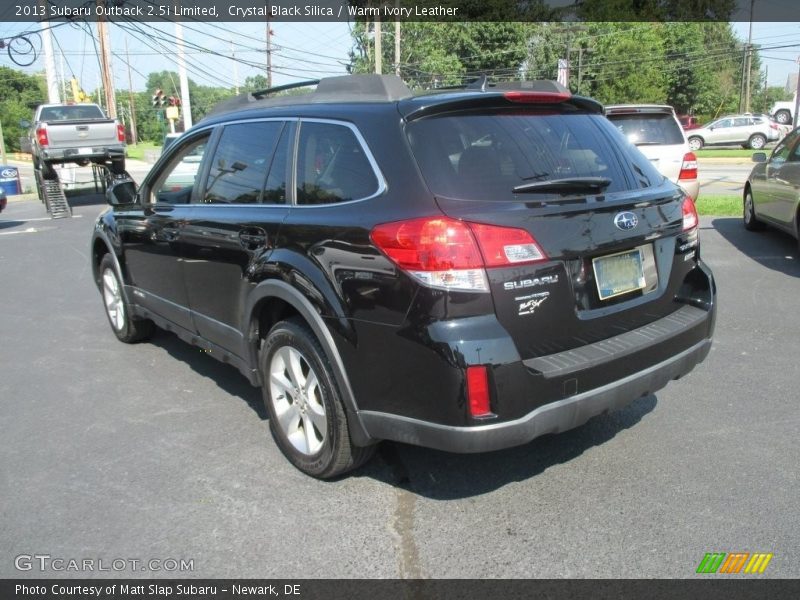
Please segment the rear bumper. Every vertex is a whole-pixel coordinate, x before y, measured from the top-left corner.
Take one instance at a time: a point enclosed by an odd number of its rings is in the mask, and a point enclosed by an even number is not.
[[[636,399],[654,393],[671,381],[689,373],[710,351],[711,339],[705,339],[680,353],[648,368],[608,384],[568,398],[543,405],[523,417],[510,421],[466,427],[449,426],[390,414],[360,410],[359,416],[370,436],[379,439],[388,439],[457,453],[473,453],[491,451],[525,444],[542,435],[561,432],[580,426],[594,416],[622,408]]]
[[[42,151],[42,159],[51,162],[71,162],[85,160],[95,161],[100,160],[105,160],[117,158],[123,158],[125,155],[125,145],[116,145],[114,146],[95,146],[83,148],[49,149]],[[81,152],[81,150],[91,150],[87,151]]]

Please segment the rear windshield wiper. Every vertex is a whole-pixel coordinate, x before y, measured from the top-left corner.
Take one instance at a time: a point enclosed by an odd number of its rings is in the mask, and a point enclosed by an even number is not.
[[[605,177],[576,177],[572,178],[566,178],[532,182],[519,185],[513,188],[511,192],[518,193],[548,193],[552,192],[565,193],[575,193],[598,192],[603,190],[611,184],[612,180]]]

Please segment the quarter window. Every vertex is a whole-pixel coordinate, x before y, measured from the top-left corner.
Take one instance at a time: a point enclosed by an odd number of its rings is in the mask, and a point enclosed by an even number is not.
[[[227,203],[248,204],[261,202],[264,188],[273,161],[273,157],[284,123],[277,121],[242,123],[225,126],[212,159],[202,203]],[[273,194],[269,197],[274,204],[282,196]],[[283,179],[285,168],[285,162],[283,172],[279,173],[279,179]],[[282,203],[286,203],[284,194]]]
[[[361,145],[352,130],[346,126],[327,123],[303,122],[301,126],[297,156],[297,204],[302,205],[327,204],[366,198],[376,193],[379,188],[379,182]]]

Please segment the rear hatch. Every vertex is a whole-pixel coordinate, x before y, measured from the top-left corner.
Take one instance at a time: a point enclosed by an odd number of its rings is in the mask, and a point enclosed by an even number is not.
[[[690,199],[678,188],[664,179],[601,113],[567,100],[551,104],[522,104],[498,101],[496,106],[447,111],[409,120],[407,135],[418,164],[443,213],[462,222],[526,231],[541,256],[487,266],[486,272],[497,318],[513,338],[523,359],[552,354],[608,338],[645,325],[678,310],[682,283],[696,262],[696,215]],[[477,239],[481,228],[470,225]],[[487,246],[478,238],[484,256]]]
[[[677,184],[685,156],[689,149],[684,133],[671,108],[667,107],[607,107],[607,117],[629,141],[635,145],[647,157],[660,173]]]

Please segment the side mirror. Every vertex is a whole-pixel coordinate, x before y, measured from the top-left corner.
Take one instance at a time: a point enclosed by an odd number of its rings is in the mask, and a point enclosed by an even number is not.
[[[762,152],[756,152],[752,154],[752,162],[758,163],[762,163],[767,161],[767,158],[766,153]]]
[[[20,119],[19,124],[20,127],[24,129],[30,128],[32,124],[29,120],[25,119]]]
[[[108,183],[106,191],[106,201],[109,205],[113,206],[135,204],[138,200],[138,190],[134,181],[129,177],[125,175],[121,175],[113,178]]]

